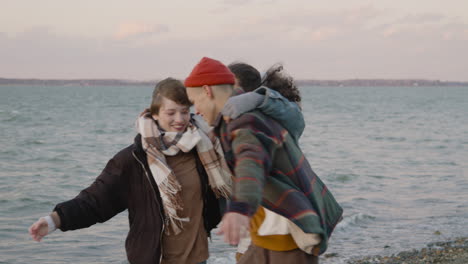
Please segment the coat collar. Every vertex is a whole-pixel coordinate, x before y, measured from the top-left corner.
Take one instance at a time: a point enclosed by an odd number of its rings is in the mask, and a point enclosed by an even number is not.
[[[223,119],[222,110],[218,115],[213,125],[214,129],[219,136],[219,130],[224,120]],[[234,96],[236,96],[245,93],[245,91],[241,88],[237,87],[239,88],[234,88],[231,97]]]

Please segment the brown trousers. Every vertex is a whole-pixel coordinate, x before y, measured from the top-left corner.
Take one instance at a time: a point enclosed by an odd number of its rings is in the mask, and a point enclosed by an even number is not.
[[[240,264],[253,264],[251,263],[260,264],[286,264],[290,263],[299,264],[318,264],[320,259],[316,256],[308,254],[299,249],[296,249],[288,251],[274,251],[262,248],[255,245],[251,244],[246,252],[240,258],[237,263]]]

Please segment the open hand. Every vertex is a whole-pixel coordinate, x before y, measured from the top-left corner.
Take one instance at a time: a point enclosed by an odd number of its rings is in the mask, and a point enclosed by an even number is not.
[[[47,221],[43,218],[41,218],[29,227],[29,233],[34,240],[38,242],[40,242],[42,238],[48,234],[48,225]]]
[[[238,213],[230,212],[224,215],[220,228],[220,231],[216,234],[220,235],[224,234],[224,241],[232,245],[236,245],[239,243],[240,239],[248,235],[249,223],[250,220],[249,217]]]

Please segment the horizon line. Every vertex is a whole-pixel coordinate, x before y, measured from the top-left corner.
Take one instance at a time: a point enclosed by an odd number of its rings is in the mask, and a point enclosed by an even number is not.
[[[460,80],[447,80],[424,78],[361,78],[357,77],[355,78],[348,78],[326,79],[298,78],[294,78],[294,81],[299,82],[313,81],[322,82],[331,81],[329,82],[362,81],[412,81],[429,82],[452,83],[464,83],[468,84],[468,80],[464,81]],[[142,83],[155,82],[159,82],[165,78],[157,79],[136,79],[114,78],[37,78],[33,77],[29,78],[16,78],[0,77],[0,81],[108,81],[131,82]]]

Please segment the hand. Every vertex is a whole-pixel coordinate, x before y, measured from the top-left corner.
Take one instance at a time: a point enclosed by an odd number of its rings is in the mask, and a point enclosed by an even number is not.
[[[38,242],[40,242],[42,238],[48,234],[48,225],[47,221],[43,218],[41,218],[29,227],[29,233],[34,240]]]
[[[220,235],[224,234],[224,241],[232,245],[236,245],[239,243],[240,239],[248,235],[249,225],[250,220],[249,217],[238,213],[230,212],[224,215],[220,228],[220,231],[216,234]]]

